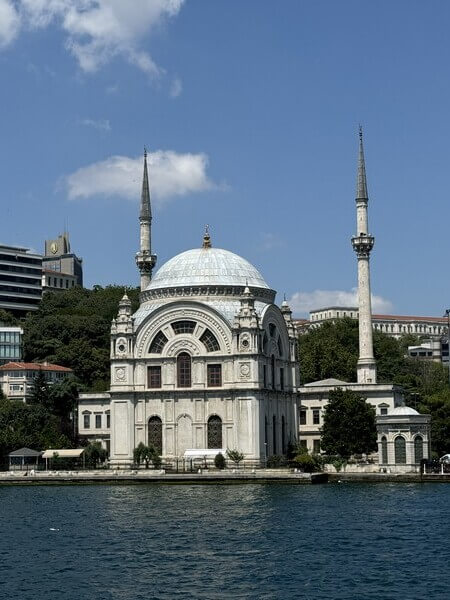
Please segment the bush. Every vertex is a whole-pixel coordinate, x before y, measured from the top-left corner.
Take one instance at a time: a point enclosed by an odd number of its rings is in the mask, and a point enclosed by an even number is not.
[[[240,450],[234,449],[227,449],[226,453],[228,458],[237,466],[239,466],[239,464],[244,458],[244,454],[239,451]]]
[[[322,470],[322,458],[318,455],[310,455],[306,453],[304,454],[300,454],[295,457],[293,461],[296,467],[300,468],[304,472],[309,473],[316,472]]]
[[[268,458],[266,464],[267,468],[278,468],[286,466],[286,460],[284,456],[278,455],[273,455]]]
[[[221,470],[225,468],[226,464],[225,458],[222,453],[218,453],[215,457],[214,459],[214,463],[216,468]]]

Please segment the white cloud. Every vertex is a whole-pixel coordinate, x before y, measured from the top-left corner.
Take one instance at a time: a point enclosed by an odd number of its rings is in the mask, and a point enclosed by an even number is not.
[[[18,35],[20,28],[20,18],[13,4],[10,0],[0,0],[0,49],[10,44]]]
[[[353,288],[351,291],[337,290],[316,290],[312,292],[297,292],[293,294],[289,301],[289,303],[294,313],[301,315],[306,315],[311,310],[333,306],[354,307],[358,306],[358,299],[357,288]],[[390,301],[380,296],[372,295],[372,310],[374,313],[385,314],[390,312],[393,306]]]
[[[182,82],[180,78],[176,77],[172,82],[170,88],[169,94],[171,98],[175,98],[179,96],[182,92],[183,86],[182,87]]]
[[[95,129],[105,131],[110,131],[111,129],[110,121],[106,119],[102,120],[95,120],[86,118],[86,119],[81,120],[81,124],[86,125],[84,126],[92,127]]]
[[[140,196],[143,166],[142,157],[132,158],[124,156],[113,156],[104,160],[79,169],[65,178],[69,199],[89,198],[99,196],[121,197],[133,200],[138,200]],[[218,188],[207,176],[208,157],[204,153],[194,154],[188,153],[182,154],[172,151],[159,150],[148,155],[150,190],[152,198],[160,204],[174,197]]]
[[[185,0],[16,0],[14,5],[12,0],[0,0],[0,47],[9,44],[17,36],[20,26],[31,29],[45,28],[53,24],[61,28],[66,34],[66,47],[76,58],[81,69],[86,72],[94,72],[113,58],[119,55],[152,77],[157,77],[165,71],[157,66],[150,55],[141,48],[141,43],[154,29],[162,24],[169,18],[177,16]]]

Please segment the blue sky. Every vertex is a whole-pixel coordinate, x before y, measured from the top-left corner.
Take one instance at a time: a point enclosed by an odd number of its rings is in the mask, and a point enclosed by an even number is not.
[[[144,143],[151,153],[150,177],[154,202],[153,240],[159,266],[176,253],[200,245],[205,223],[210,223],[213,244],[234,251],[256,265],[272,287],[290,298],[297,315],[329,303],[352,302],[356,283],[356,261],[349,241],[355,227],[355,192],[358,122],[363,124],[370,203],[370,228],[377,241],[372,256],[372,287],[375,312],[440,316],[449,303],[450,282],[447,273],[450,221],[448,193],[450,77],[448,68],[450,52],[450,4],[444,1],[294,0],[213,0],[0,0],[0,163],[2,167],[0,242],[43,250],[44,239],[60,234],[68,221],[73,250],[84,258],[86,284],[139,283],[133,256],[138,249],[138,211]]]

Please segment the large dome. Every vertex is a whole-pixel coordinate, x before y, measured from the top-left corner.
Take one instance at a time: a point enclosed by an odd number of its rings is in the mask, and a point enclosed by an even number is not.
[[[159,269],[146,289],[153,290],[168,288],[192,286],[243,286],[247,285],[252,288],[259,288],[270,289],[257,269],[246,260],[239,256],[227,250],[216,248],[200,248],[186,251],[177,255],[168,261]]]

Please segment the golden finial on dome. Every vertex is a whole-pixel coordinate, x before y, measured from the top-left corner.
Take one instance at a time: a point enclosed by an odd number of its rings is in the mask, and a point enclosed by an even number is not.
[[[203,238],[203,242],[202,247],[206,249],[206,248],[210,248],[212,247],[210,234],[209,233],[209,226],[208,223],[205,227],[205,232]]]

